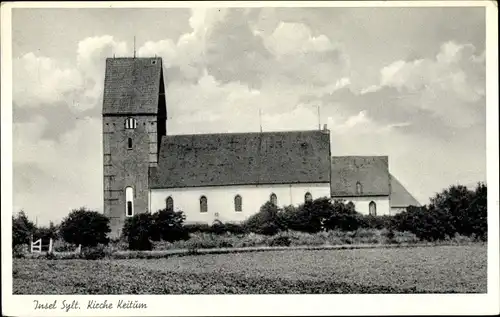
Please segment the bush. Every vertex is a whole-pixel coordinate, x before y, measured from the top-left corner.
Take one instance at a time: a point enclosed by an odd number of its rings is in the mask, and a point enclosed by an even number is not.
[[[23,245],[29,245],[31,237],[31,235],[35,232],[36,228],[35,224],[28,219],[25,213],[21,210],[16,217],[12,216],[12,246]]]
[[[393,227],[393,221],[394,216],[389,216],[385,215],[381,216],[365,215],[361,215],[359,219],[360,219],[360,226],[364,228],[377,229],[385,229],[383,228],[389,229]]]
[[[66,242],[62,240],[55,240],[53,246],[53,250],[56,252],[74,252],[77,248],[78,246]]]
[[[467,219],[464,219],[464,222],[470,226],[470,229],[466,230],[477,237],[483,241],[487,241],[487,188],[485,184],[479,183],[474,192],[472,198],[472,202],[470,203],[468,215]]]
[[[105,249],[105,245],[97,245],[99,246],[91,247],[87,247],[83,248],[80,257],[87,260],[96,260],[103,259],[108,255]]]
[[[206,232],[211,232],[211,226],[205,223],[194,223],[192,224],[185,224],[184,226],[185,230],[189,233],[201,232],[208,233]]]
[[[327,218],[324,223],[324,228],[327,230],[333,230],[337,229],[345,231],[354,231],[361,227],[362,221],[362,215],[356,212],[353,204],[346,204],[342,201],[334,201],[331,205],[331,209]]]
[[[318,232],[322,230],[324,219],[327,218],[331,210],[331,205],[327,199],[319,199],[302,204],[295,208],[288,207],[283,213],[283,218],[286,228],[290,230],[312,233]]]
[[[17,244],[12,247],[12,254],[13,258],[25,258],[26,254],[28,253],[27,250],[27,245],[23,244]]]
[[[390,229],[385,232],[385,236],[387,240],[388,243],[392,243],[396,242],[395,238],[395,234],[393,230],[391,229]]]
[[[213,233],[218,234],[224,234],[228,233],[233,234],[243,234],[247,233],[247,232],[246,228],[242,225],[233,223],[227,223],[217,222],[212,225],[209,230]]]
[[[445,239],[450,232],[448,225],[443,219],[446,219],[446,215],[439,211],[432,208],[427,208],[426,206],[420,207],[416,207],[410,206],[405,212],[395,215],[395,225],[398,231],[408,231],[414,233],[420,240],[433,241]]]
[[[406,212],[394,216],[394,227],[400,231],[408,231],[413,233],[421,240],[434,241],[448,239],[453,240],[457,234],[467,237],[476,237],[485,242],[487,238],[487,186],[480,182],[474,191],[468,189],[464,186],[458,185],[451,186],[447,189],[430,199],[431,203],[429,206],[417,207],[411,206],[407,208]]]
[[[291,241],[289,237],[287,236],[278,236],[272,238],[269,243],[269,246],[289,246],[291,245]]]
[[[63,220],[60,226],[60,233],[64,241],[72,244],[86,246],[96,246],[99,244],[108,244],[109,240],[107,234],[112,231],[109,226],[109,219],[102,214],[95,211],[86,210],[85,208],[79,208],[81,209],[74,210]]]
[[[152,226],[151,237],[156,241],[160,240],[171,242],[181,240],[187,240],[189,237],[189,232],[184,228],[183,223],[185,219],[185,216],[182,211],[175,211],[167,209],[163,209],[152,215]]]
[[[51,252],[46,252],[44,258],[47,260],[55,260],[59,258],[55,255],[55,254]]]
[[[273,235],[282,229],[283,229],[283,225],[280,221],[280,217],[278,216],[279,210],[277,206],[270,202],[267,202],[261,207],[259,212],[251,216],[245,221],[244,225],[247,230],[254,233],[268,235]]]
[[[57,240],[59,236],[58,231],[58,229],[51,221],[48,227],[40,227],[36,228],[34,234],[34,238],[35,240],[40,239],[42,239],[42,241],[47,241],[51,239],[53,240]]]
[[[144,213],[140,214],[137,214],[132,217],[126,219],[123,229],[122,233],[123,237],[127,240],[128,244],[128,248],[131,250],[152,250],[152,244],[150,238],[155,235],[161,235],[161,233],[157,228],[154,232],[153,223],[153,216],[148,213]]]

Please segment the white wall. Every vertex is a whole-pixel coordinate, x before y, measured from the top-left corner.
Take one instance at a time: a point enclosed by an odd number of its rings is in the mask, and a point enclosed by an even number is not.
[[[279,207],[292,204],[297,205],[304,202],[304,197],[307,191],[311,193],[313,199],[330,196],[330,183],[311,183],[309,184],[272,185],[217,186],[211,187],[185,188],[155,189],[151,189],[150,198],[150,211],[155,212],[166,207],[166,197],[172,196],[174,203],[174,210],[182,210],[186,216],[186,223],[198,222],[212,224],[217,219],[223,222],[237,222],[245,220],[251,215],[258,212],[261,206],[270,199],[271,193],[276,193]],[[207,197],[208,205],[208,212],[204,213],[200,213],[200,209],[199,200],[202,195]],[[236,212],[234,209],[234,197],[239,194],[242,198],[242,212]]]
[[[391,215],[395,215],[402,212],[406,211],[406,207],[391,207]]]
[[[350,201],[354,203],[356,211],[364,215],[369,215],[369,203],[373,200],[376,204],[376,212],[377,216],[387,215],[391,214],[390,202],[389,201],[389,196],[372,196],[368,197],[333,197],[333,199],[342,199],[346,201],[346,203],[350,202]]]

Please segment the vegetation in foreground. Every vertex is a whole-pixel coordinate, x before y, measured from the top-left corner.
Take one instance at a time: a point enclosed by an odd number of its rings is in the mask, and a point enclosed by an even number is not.
[[[95,261],[76,260],[60,261],[24,259],[13,259],[13,294],[286,294],[297,293],[305,294],[416,293],[485,293],[487,282],[486,247],[478,245],[468,246],[435,247],[404,249],[330,250],[313,251],[297,250],[217,255],[203,255],[162,259],[101,260]]]
[[[452,186],[432,198],[429,206],[418,207],[410,206],[406,211],[394,216],[373,217],[359,214],[352,203],[321,198],[296,206],[278,207],[267,201],[259,211],[242,224],[216,223],[210,225],[185,225],[183,212],[164,209],[152,214],[143,213],[127,219],[123,229],[123,238],[119,241],[110,241],[107,236],[110,231],[108,218],[99,213],[82,208],[73,211],[57,226],[52,224],[48,227],[38,228],[21,212],[17,217],[13,217],[13,257],[24,257],[31,236],[44,239],[52,238],[65,243],[56,243],[56,251],[66,251],[75,250],[77,245],[81,245],[83,249],[82,257],[88,259],[99,259],[116,250],[122,249],[126,245],[127,250],[151,250],[157,246],[164,249],[179,248],[194,249],[224,247],[308,245],[370,243],[374,244],[389,243],[415,243],[419,241],[444,242],[487,241],[487,189],[485,184],[480,184],[472,191],[463,186]],[[49,253],[48,258],[58,258]]]

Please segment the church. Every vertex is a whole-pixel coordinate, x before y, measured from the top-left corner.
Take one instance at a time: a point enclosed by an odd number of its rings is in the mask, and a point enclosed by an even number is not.
[[[103,142],[104,214],[109,217],[113,236],[119,235],[126,218],[145,212],[155,212],[166,207],[183,211],[186,216],[186,223],[240,222],[257,212],[265,202],[270,201],[278,206],[297,205],[306,201],[322,197],[329,197],[353,202],[357,211],[363,214],[380,215],[390,215],[400,212],[410,205],[419,206],[418,202],[390,172],[387,156],[332,156],[330,137],[330,132],[326,129],[302,131],[171,135],[167,134],[168,126],[162,58],[135,58],[107,58],[106,63],[102,114]]]

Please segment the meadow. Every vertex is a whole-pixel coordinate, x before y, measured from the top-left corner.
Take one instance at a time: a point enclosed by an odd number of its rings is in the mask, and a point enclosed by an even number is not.
[[[57,260],[35,259],[13,259],[13,294],[289,294],[294,293],[299,294],[424,293],[485,293],[487,284],[487,250],[486,243],[460,246],[441,246],[383,249],[319,250],[296,250],[179,256],[157,259]]]

